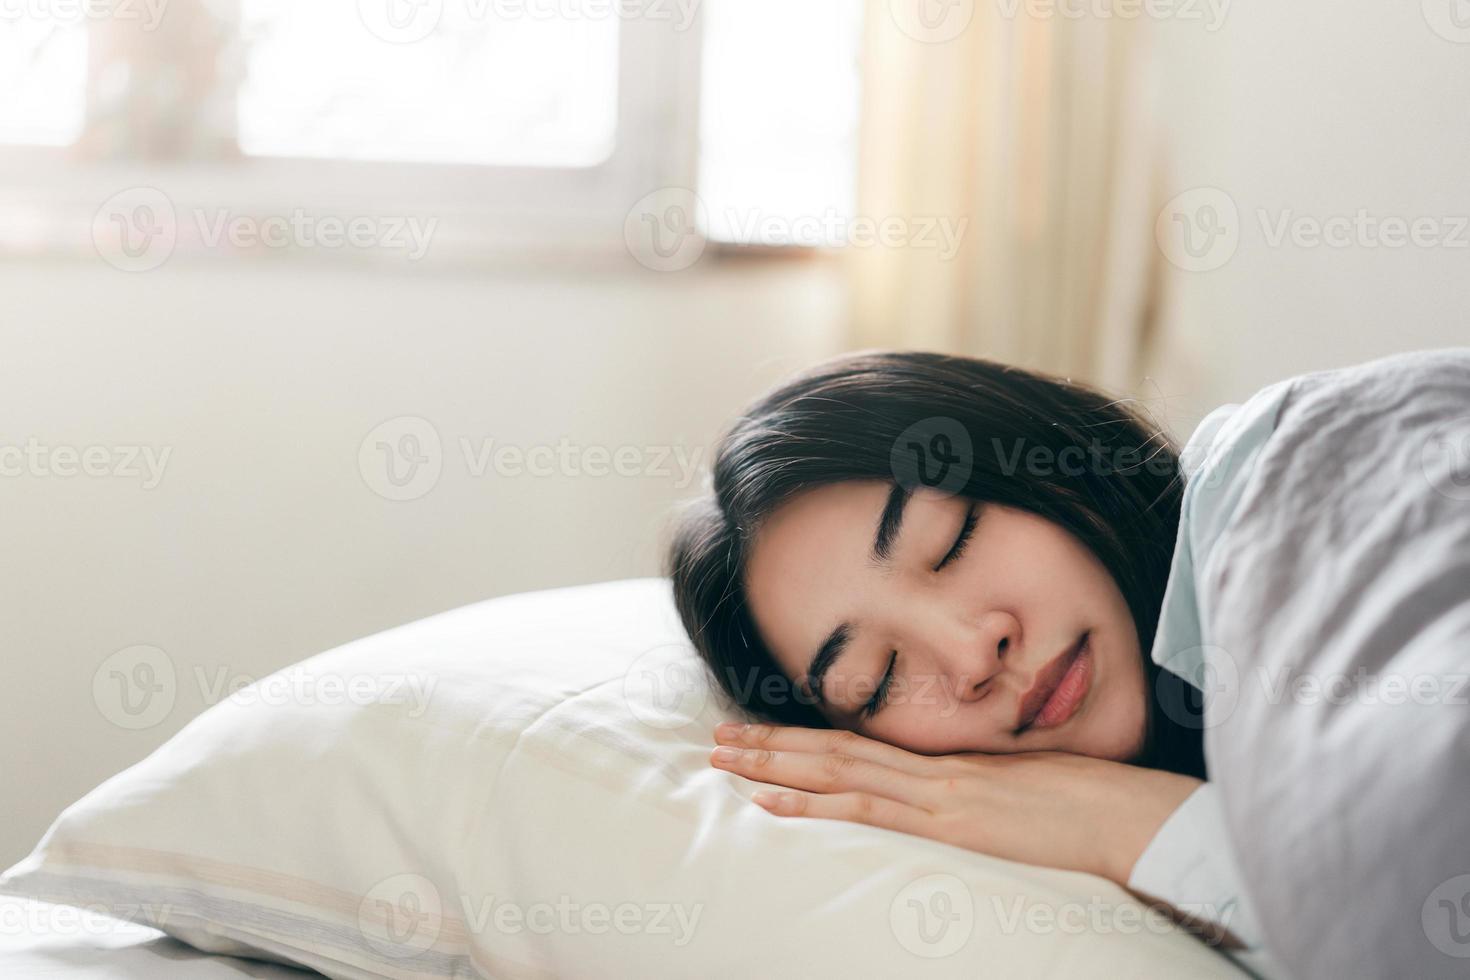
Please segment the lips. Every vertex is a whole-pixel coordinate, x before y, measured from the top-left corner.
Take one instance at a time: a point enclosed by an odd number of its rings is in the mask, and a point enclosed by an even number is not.
[[[1088,691],[1091,679],[1091,653],[1088,641],[1090,634],[1084,633],[1069,649],[1058,655],[1038,672],[1033,683],[1020,700],[1015,733],[1019,735],[1024,731],[1060,725],[1073,715]]]

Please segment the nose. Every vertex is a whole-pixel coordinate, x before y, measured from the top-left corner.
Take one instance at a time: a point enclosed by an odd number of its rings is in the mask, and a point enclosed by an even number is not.
[[[952,682],[956,698],[962,701],[974,700],[984,694],[986,684],[1003,669],[1007,658],[1020,647],[1021,624],[1013,614],[1003,610],[992,610],[985,613],[977,620],[972,618],[951,623],[935,645],[934,652],[935,661]]]

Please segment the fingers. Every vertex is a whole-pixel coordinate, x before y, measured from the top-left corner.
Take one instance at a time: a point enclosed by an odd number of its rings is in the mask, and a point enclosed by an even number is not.
[[[816,729],[764,724],[746,724],[727,722],[715,727],[715,736],[717,743],[740,747],[822,754],[838,754],[862,759],[915,775],[922,775],[932,770],[933,760],[847,730],[839,729]]]
[[[775,815],[835,819],[881,827],[915,835],[928,836],[932,834],[933,815],[918,807],[894,800],[859,792],[849,792],[830,794],[815,794],[794,790],[763,790],[753,794],[753,800]]]
[[[711,753],[710,764],[753,780],[821,793],[857,792],[874,794],[921,806],[932,797],[933,789],[931,781],[878,763],[848,755],[720,746]]]

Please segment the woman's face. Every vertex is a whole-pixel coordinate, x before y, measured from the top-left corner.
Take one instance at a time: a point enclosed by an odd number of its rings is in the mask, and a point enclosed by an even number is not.
[[[750,550],[745,583],[750,607],[763,639],[788,677],[813,695],[831,724],[921,753],[1060,751],[1119,760],[1133,759],[1143,748],[1147,721],[1146,682],[1135,624],[1121,592],[1099,560],[1073,535],[1043,518],[1009,507],[923,490],[904,496],[890,483],[873,480],[836,483],[805,491],[784,502],[759,530]]]

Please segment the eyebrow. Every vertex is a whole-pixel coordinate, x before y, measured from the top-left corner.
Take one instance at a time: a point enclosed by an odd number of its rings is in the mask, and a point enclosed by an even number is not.
[[[878,523],[871,551],[871,559],[877,564],[886,564],[892,553],[892,548],[902,525],[905,510],[911,492],[896,482],[889,493]],[[822,642],[810,662],[807,673],[807,684],[818,701],[830,705],[823,694],[823,681],[826,673],[847,648],[852,632],[852,623],[844,621],[835,626]]]

